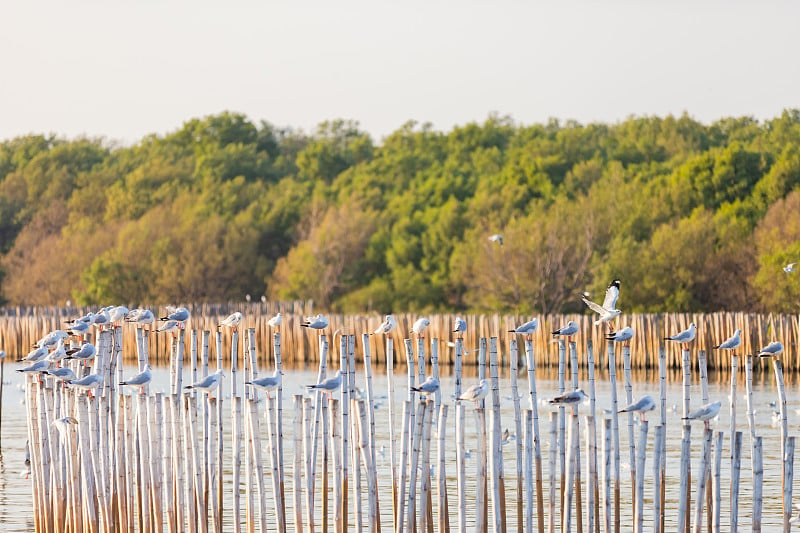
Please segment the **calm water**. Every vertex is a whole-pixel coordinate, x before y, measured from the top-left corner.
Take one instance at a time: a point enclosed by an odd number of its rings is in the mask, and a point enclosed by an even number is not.
[[[22,476],[27,435],[21,375],[13,371],[17,364],[7,362],[5,370],[2,429],[2,454],[0,458],[0,530],[26,532],[34,529],[31,514],[31,482]],[[763,436],[764,470],[764,494],[763,523],[764,531],[781,531],[781,473],[779,427],[773,422],[770,402],[777,398],[772,374],[757,375],[754,387],[757,433]],[[667,467],[666,520],[668,529],[674,530],[677,519],[679,489],[680,425],[680,407],[682,392],[677,374],[671,374],[667,393]],[[373,384],[378,407],[376,411],[376,437],[378,450],[384,447],[385,457],[378,453],[379,488],[382,524],[391,523],[391,492],[388,466],[389,460],[387,381],[383,369],[377,369]],[[292,509],[292,394],[305,392],[303,385],[316,381],[316,369],[287,370],[284,380],[284,433],[286,472],[287,516],[291,525]],[[722,413],[712,427],[725,432],[722,473],[722,525],[727,530],[728,519],[729,453],[730,448],[728,403],[729,383],[726,377],[711,375],[710,400],[722,400]],[[747,429],[744,381],[740,380],[737,395],[737,428],[744,431],[739,512],[739,525],[742,530],[749,529],[751,512],[750,444]],[[620,417],[620,429],[623,524],[632,524],[627,419]],[[455,412],[452,406],[447,420],[448,444],[448,485],[451,527],[456,524]],[[510,523],[515,523],[516,474],[514,442],[504,447],[507,504]],[[645,490],[645,527],[650,530],[652,518],[652,450],[655,426],[660,416],[651,412]],[[539,405],[539,413],[545,487],[545,512],[547,508],[548,479],[547,462],[549,443],[549,407]],[[506,372],[501,381],[502,426],[514,432],[513,405],[510,395],[510,380]],[[788,412],[791,435],[800,416],[800,386],[794,381],[787,384]],[[556,375],[545,368],[537,372],[539,399],[552,397],[557,391]],[[652,375],[634,375],[633,396],[646,394],[658,397],[658,384]],[[693,493],[701,450],[702,424],[693,425],[692,444]],[[604,374],[598,374],[597,387],[598,413],[610,406],[609,383]],[[397,406],[406,398],[405,368],[395,368],[395,391]],[[476,453],[467,461],[468,503],[474,502]],[[230,415],[225,418],[225,483],[230,484]],[[466,409],[467,447],[475,450],[477,446],[471,405]],[[167,389],[168,377],[166,369],[156,369],[151,392]],[[452,405],[453,377],[442,378],[442,399]],[[527,378],[523,368],[519,381],[522,408],[528,407]],[[226,489],[225,530],[231,530],[231,491]],[[700,383],[692,383],[692,408],[700,404]],[[469,367],[465,370],[464,387],[474,384],[476,368]],[[621,371],[617,388],[621,406],[626,402]],[[585,484],[588,469],[583,449],[582,470]],[[396,414],[395,427],[398,434],[401,430],[401,416]],[[316,497],[318,517],[322,498]],[[270,514],[267,522],[274,525],[274,516]],[[125,375],[133,374],[136,369],[128,368]],[[474,508],[468,510],[471,525]],[[231,389],[226,381],[224,395]],[[223,408],[229,413],[230,401]],[[588,383],[582,381],[582,386],[588,390]],[[598,423],[598,446],[601,440]],[[263,458],[268,462],[265,446]],[[191,379],[186,371],[184,381]]]

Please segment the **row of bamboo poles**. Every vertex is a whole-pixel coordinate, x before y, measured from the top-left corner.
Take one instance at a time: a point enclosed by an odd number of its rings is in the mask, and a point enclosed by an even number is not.
[[[773,340],[781,341],[786,349],[783,358],[785,372],[800,371],[800,352],[797,348],[800,335],[800,315],[785,315],[736,313],[684,314],[644,314],[622,315],[618,327],[631,326],[637,333],[632,340],[633,354],[632,367],[636,369],[657,369],[659,348],[664,345],[664,337],[685,329],[693,321],[699,330],[694,345],[709,352],[708,367],[712,370],[728,370],[728,355],[710,349],[726,339],[739,327],[743,332],[740,354],[754,353]],[[268,350],[273,331],[267,322],[277,312],[283,312],[283,323],[280,327],[284,349],[284,363],[292,366],[319,362],[316,332],[300,326],[310,306],[296,302],[286,304],[216,305],[202,304],[192,309],[191,328],[201,330],[215,330],[220,320],[233,310],[240,310],[244,315],[243,326],[256,329],[256,344],[262,352]],[[25,356],[32,344],[48,332],[61,327],[64,321],[80,316],[91,309],[42,308],[37,310],[9,309],[0,314],[0,343],[10,356]],[[550,332],[572,319],[580,325],[580,343],[585,346],[590,340],[596,347],[605,343],[603,327],[593,325],[594,315],[548,315],[540,318],[540,326],[532,338],[540,366],[557,366],[558,358]],[[469,327],[463,339],[467,364],[478,364],[474,356],[480,338],[498,337],[500,353],[509,353],[511,336],[506,331],[530,319],[519,315],[469,315],[464,317]],[[339,330],[344,334],[357,334],[374,329],[384,318],[377,315],[330,315],[330,333]],[[431,322],[425,334],[430,337],[451,340],[455,315],[428,315]],[[410,335],[411,326],[419,316],[415,314],[395,314],[398,326],[390,335],[397,346]],[[155,336],[152,340],[151,359],[155,365],[168,360],[171,346],[166,336]],[[451,366],[456,362],[453,346],[442,346],[441,364]],[[386,358],[385,346],[374,337],[371,341],[371,350],[380,361]],[[681,362],[678,350],[669,350],[667,361],[668,369],[680,369]],[[124,337],[124,353],[132,357],[135,351],[133,334]],[[230,353],[230,339],[226,337],[223,342],[224,353]],[[768,369],[768,364],[756,362],[756,369]]]
[[[508,351],[516,438],[513,471],[504,463],[499,378],[501,363],[498,337],[478,340],[478,377],[490,380],[490,396],[472,405],[457,401],[449,424],[451,402],[442,400],[441,389],[425,396],[412,390],[429,375],[439,378],[440,340],[403,339],[408,379],[407,398],[397,405],[393,378],[394,338],[385,338],[390,450],[388,472],[377,469],[371,338],[361,336],[362,375],[356,364],[356,335],[338,336],[338,362],[325,334],[318,337],[319,382],[339,367],[343,384],[330,394],[294,395],[292,433],[284,434],[282,389],[266,396],[240,383],[257,378],[260,370],[255,328],[246,329],[240,350],[239,331],[232,332],[230,379],[230,453],[224,455],[224,395],[219,387],[212,395],[184,391],[182,379],[186,363],[194,381],[210,372],[212,332],[191,332],[187,357],[185,331],[171,340],[169,392],[128,395],[117,389],[122,377],[123,329],[119,328],[101,332],[92,371],[103,376],[103,384],[92,394],[79,393],[50,378],[26,377],[28,434],[31,445],[32,490],[36,531],[280,531],[349,531],[441,531],[507,531],[509,527],[528,532],[561,531],[620,532],[623,528],[619,404],[632,404],[631,348],[622,347],[625,401],[617,401],[615,344],[606,346],[611,398],[610,420],[596,414],[594,345],[589,341],[585,356],[579,357],[575,341],[557,343],[559,392],[579,388],[579,361],[586,361],[589,410],[581,418],[578,404],[549,413],[549,481],[545,487],[539,422],[534,343],[526,339],[522,355],[514,338]],[[666,353],[659,350],[660,424],[650,434],[648,421],[641,421],[636,432],[633,413],[627,413],[631,505],[635,531],[664,531],[664,515],[676,511],[666,506]],[[714,436],[706,423],[696,491],[691,490],[691,425],[684,420],[680,470],[679,531],[702,531],[704,518],[720,532],[722,431]],[[763,481],[762,438],[754,433],[752,402],[752,358],[746,358],[747,404],[753,471],[752,531],[760,531]],[[781,361],[773,362],[782,417],[783,498],[785,531],[790,528],[794,438],[788,436]],[[732,415],[730,457],[730,531],[738,531],[738,502],[742,436]],[[478,434],[476,479],[466,479],[466,425],[474,422]],[[690,412],[691,352],[681,352],[684,387],[683,418]],[[149,332],[137,329],[134,340],[140,368],[149,362]],[[456,491],[450,490],[446,452],[455,425]],[[455,397],[462,395],[463,340],[455,341]],[[270,368],[282,372],[282,336],[275,333]],[[291,495],[286,494],[284,444],[292,442]],[[708,402],[706,353],[697,352],[704,404]],[[527,408],[516,376],[521,356],[527,366]],[[223,368],[223,333],[215,335],[216,368]],[[391,499],[379,492],[378,473],[391,477]],[[381,524],[380,506],[392,505],[391,524]],[[732,370],[730,409],[735,414],[737,380]],[[652,439],[651,477],[646,476],[648,442]],[[645,511],[645,484],[652,497],[652,515]],[[223,494],[230,489],[234,499],[225,509]],[[475,483],[475,499],[467,498],[467,486]],[[88,373],[88,369],[72,362],[75,373]],[[364,386],[365,398],[359,398],[357,382]],[[263,425],[259,413],[261,400],[265,401]],[[692,493],[696,504],[692,527]],[[584,452],[588,471],[582,471]]]

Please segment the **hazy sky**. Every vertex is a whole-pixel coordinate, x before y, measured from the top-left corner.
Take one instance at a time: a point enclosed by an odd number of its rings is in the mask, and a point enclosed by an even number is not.
[[[724,116],[752,115],[760,119],[776,116],[786,107],[800,107],[800,2],[608,2],[447,2],[437,1],[307,2],[233,1],[217,2],[49,0],[4,2],[0,7],[0,140],[31,132],[103,136],[130,144],[146,134],[177,130],[185,120],[227,110],[242,112],[252,119],[311,130],[322,120],[338,118],[356,119],[377,141],[409,120],[432,123],[439,130],[486,118],[491,111],[510,116],[524,125],[553,118],[616,122],[630,115],[688,114],[706,123]]]

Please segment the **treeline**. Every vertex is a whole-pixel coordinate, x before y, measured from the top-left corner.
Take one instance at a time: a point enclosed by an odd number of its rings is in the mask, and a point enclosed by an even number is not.
[[[352,121],[325,122],[312,134],[280,128],[230,112],[189,121],[172,134],[146,137],[131,147],[118,147],[102,140],[33,135],[0,143],[0,296],[10,304],[208,301],[236,300],[250,294],[277,300],[313,299],[317,307],[337,311],[470,311],[567,312],[582,309],[576,294],[589,290],[598,300],[610,278],[623,280],[619,306],[625,311],[798,310],[800,275],[786,275],[781,267],[800,258],[800,110],[789,110],[765,123],[749,118],[726,118],[706,126],[686,116],[633,118],[617,124],[558,122],[525,126],[497,116],[445,132],[408,122],[378,144]],[[503,246],[487,238],[493,233],[503,234]]]

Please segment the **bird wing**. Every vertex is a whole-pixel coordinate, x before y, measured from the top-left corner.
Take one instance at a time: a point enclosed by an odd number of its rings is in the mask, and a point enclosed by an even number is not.
[[[607,311],[604,307],[597,304],[587,299],[586,297],[582,296],[581,298],[584,303],[591,309],[597,313],[603,315],[607,313]],[[608,297],[605,299],[608,300]]]
[[[614,285],[610,285],[606,292],[604,301],[602,307],[609,310],[615,309],[616,304],[619,294],[619,288]]]

